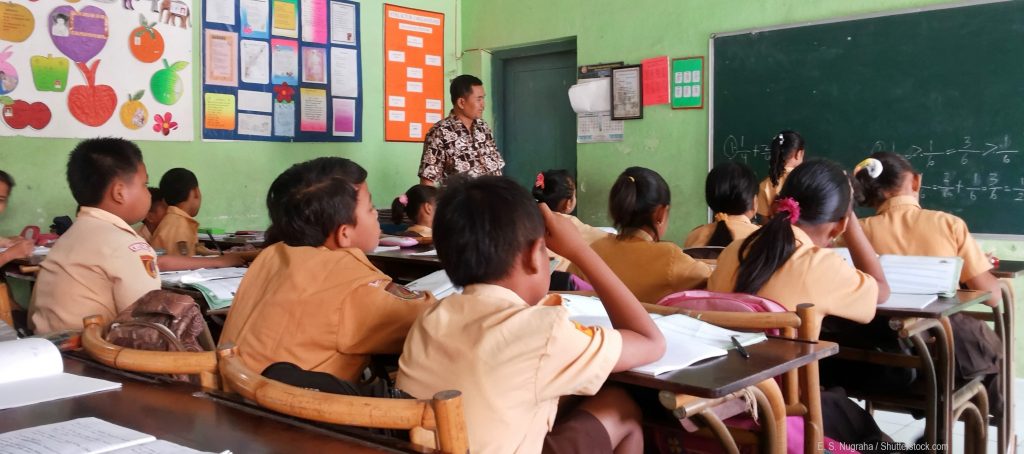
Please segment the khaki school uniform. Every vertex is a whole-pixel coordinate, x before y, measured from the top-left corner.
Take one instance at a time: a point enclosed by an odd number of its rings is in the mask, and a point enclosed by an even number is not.
[[[589,245],[600,239],[612,236],[611,234],[601,229],[594,227],[582,222],[575,216],[562,213],[554,213],[557,215],[568,219],[576,228],[584,242]],[[571,265],[570,261],[549,250],[549,255],[552,259],[557,261],[554,271],[567,271]]]
[[[220,339],[221,345],[231,341],[239,347],[241,357],[248,367],[259,373],[274,362],[290,362],[305,370],[323,372],[351,381],[356,380],[367,365],[371,354],[399,354],[410,325],[428,307],[437,301],[430,295],[411,291],[392,283],[391,279],[372,265],[361,250],[352,248],[333,250],[310,247],[293,247],[278,243],[265,249],[252,264],[242,281],[232,305]]]
[[[817,315],[822,318],[828,314],[861,323],[867,323],[874,318],[877,304],[878,286],[873,277],[847,265],[839,255],[827,249],[816,246],[805,232],[797,226],[791,226],[796,240],[796,248],[791,256],[769,279],[756,294],[775,301],[790,310],[795,310],[798,304],[810,303],[815,305]],[[717,266],[708,281],[708,290],[719,292],[734,292],[736,277],[740,262],[738,255],[741,243],[734,242],[723,250],[718,259]]]
[[[642,230],[636,229],[624,233],[624,238],[620,239],[614,236],[609,236],[596,241],[590,247],[607,263],[609,267],[641,302],[656,303],[662,298],[674,292],[704,287],[711,270],[709,266],[688,256],[676,244],[668,242],[655,242],[651,236]],[[587,279],[577,267],[573,266],[569,270],[583,279]]]
[[[147,225],[143,224],[139,224],[136,228],[134,228],[135,232],[141,237],[148,242],[152,242],[152,233],[149,229]]]
[[[733,241],[744,239],[759,228],[746,215],[724,215],[720,216],[716,215],[714,222],[700,226],[692,230],[685,239],[684,248],[707,246],[717,227],[719,221],[724,221],[728,229],[732,235]]]
[[[551,295],[536,306],[530,306],[511,290],[500,286],[478,284],[467,286],[462,294],[449,296],[425,312],[411,328],[400,359],[397,387],[417,398],[431,398],[436,392],[452,389],[461,391],[471,450],[476,453],[539,453],[546,434],[553,427],[560,397],[566,395],[594,395],[600,389],[620,356],[623,341],[618,331],[596,327],[582,327],[569,320],[569,316],[558,295]]]
[[[756,210],[759,215],[766,217],[770,215],[773,202],[780,191],[785,181],[789,174],[793,169],[792,167],[786,167],[780,176],[777,185],[773,185],[770,178],[765,178],[760,184],[756,200]]]
[[[58,240],[40,266],[29,312],[31,323],[36,333],[41,334],[67,329],[82,329],[82,318],[99,314],[109,321],[143,295],[160,287],[155,250],[123,220],[112,213],[93,207],[82,207],[75,222]]]
[[[421,237],[428,238],[432,237],[432,229],[433,228],[417,224],[408,228],[405,232],[411,233],[415,233]]]
[[[164,217],[153,233],[151,243],[154,248],[165,250],[168,255],[178,255],[193,256],[198,254],[203,255],[210,255],[215,253],[199,243],[198,234],[199,222],[187,213],[176,206],[169,206]],[[178,246],[182,241],[185,245],[185,254]]]
[[[878,254],[896,254],[903,255],[961,257],[964,262],[960,278],[961,283],[992,269],[992,265],[968,231],[966,223],[958,217],[944,212],[922,209],[915,196],[897,196],[889,199],[878,208],[876,215],[861,220],[864,232]]]

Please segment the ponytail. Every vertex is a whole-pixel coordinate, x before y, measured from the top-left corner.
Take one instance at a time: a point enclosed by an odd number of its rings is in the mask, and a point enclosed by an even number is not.
[[[706,246],[714,246],[723,247],[728,245],[732,242],[734,238],[731,231],[728,228],[724,220],[716,221],[716,227]]]
[[[653,220],[654,211],[659,207],[669,205],[671,201],[670,191],[666,182],[657,172],[643,167],[629,167],[616,180],[611,189],[609,199],[609,212],[615,226],[619,231],[619,237],[622,238],[628,230],[648,228],[654,231],[655,241],[660,241]]]
[[[547,204],[551,211],[555,212],[559,212],[559,205],[564,201],[572,199],[576,189],[575,181],[569,171],[562,169],[558,170],[548,170],[538,174],[532,189],[532,194],[535,200]]]
[[[756,294],[767,282],[775,272],[779,268],[789,259],[795,250],[795,238],[788,216],[773,216],[768,222],[745,239],[738,252],[741,262],[737,272],[736,281],[734,291],[740,293]]]
[[[438,191],[437,187],[419,184],[411,187],[405,193],[394,199],[391,206],[391,215],[393,224],[402,224],[404,219],[407,218],[414,224],[418,222],[417,216],[422,205],[427,203],[434,204],[437,197]]]
[[[886,193],[898,189],[905,179],[917,173],[907,159],[900,155],[890,152],[875,152],[868,158],[876,161],[881,168],[880,172],[875,168],[871,168],[864,162],[856,168],[850,181],[853,183],[855,200],[859,206],[877,208],[883,204],[887,199]]]
[[[401,201],[407,196],[404,194],[394,199],[391,205],[391,217],[392,223],[397,225],[403,223],[405,216],[404,212],[405,210],[405,206]]]
[[[772,141],[770,147],[769,178],[773,186],[778,186],[781,177],[785,167],[785,163],[798,151],[804,149],[804,140],[800,134],[794,131],[788,130],[784,130],[777,134]]]

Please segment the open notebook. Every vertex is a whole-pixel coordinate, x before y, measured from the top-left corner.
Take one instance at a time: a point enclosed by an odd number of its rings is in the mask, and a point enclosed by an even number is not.
[[[120,388],[120,383],[63,373],[63,360],[59,351],[49,340],[38,338],[24,339],[0,342],[0,410]],[[0,451],[5,452],[3,445],[0,443]]]
[[[454,285],[444,270],[439,270],[413,281],[406,285],[408,289],[416,291],[429,291],[435,298],[440,299],[453,294],[462,292],[462,288]]]
[[[158,440],[153,436],[117,425],[94,417],[87,417],[57,423],[38,426],[0,434],[0,451],[5,453],[44,454],[93,454],[104,453],[127,454],[204,454],[203,452],[162,440]]]
[[[663,316],[656,314],[649,314],[661,331],[666,341],[666,351],[662,358],[649,364],[633,368],[632,371],[648,375],[657,375],[687,367],[702,360],[726,355],[728,350],[733,348],[731,337],[735,336],[741,345],[746,346],[758,343],[766,339],[765,333],[749,333],[730,330],[713,325],[682,314]],[[572,295],[562,295],[563,305],[570,312],[570,319],[582,325],[612,328],[611,322],[600,300],[595,297]]]
[[[211,309],[220,309],[230,306],[244,276],[248,268],[236,267],[214,269],[202,269],[185,271],[167,272],[161,273],[161,281],[166,285],[177,285],[191,287],[201,292]]]
[[[954,296],[959,286],[959,277],[964,262],[958,257],[937,257],[888,255],[878,257],[891,291],[890,298],[879,307],[907,309],[920,309],[936,301],[939,296]],[[848,248],[832,248],[834,252],[841,256],[849,266],[854,267]]]

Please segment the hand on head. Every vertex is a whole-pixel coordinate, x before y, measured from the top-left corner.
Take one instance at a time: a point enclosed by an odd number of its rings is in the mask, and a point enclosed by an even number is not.
[[[585,248],[589,247],[584,241],[576,228],[569,219],[555,214],[550,209],[545,203],[539,203],[538,205],[545,223],[545,238],[546,246],[556,253],[571,260],[573,255],[577,252]]]

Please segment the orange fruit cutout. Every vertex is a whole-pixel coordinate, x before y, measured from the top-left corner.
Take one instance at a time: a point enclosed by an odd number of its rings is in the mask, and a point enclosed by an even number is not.
[[[146,91],[140,90],[134,94],[130,94],[127,101],[121,106],[119,113],[119,117],[123,125],[129,129],[134,130],[142,128],[148,122],[148,110],[140,100]]]
[[[160,32],[155,29],[156,22],[151,23],[147,22],[145,16],[140,14],[140,26],[132,30],[129,34],[129,47],[132,55],[140,61],[146,63],[151,63],[160,59],[164,52],[165,47],[164,40]]]

